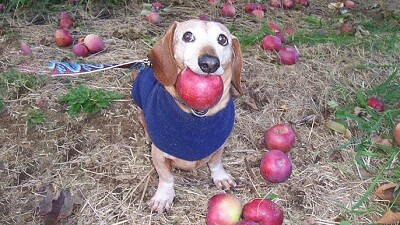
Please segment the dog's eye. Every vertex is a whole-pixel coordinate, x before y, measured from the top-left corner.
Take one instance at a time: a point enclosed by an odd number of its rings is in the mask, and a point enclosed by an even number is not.
[[[225,35],[221,34],[218,36],[218,43],[223,46],[229,45],[228,44],[228,39]]]
[[[182,38],[182,40],[185,42],[193,42],[195,39],[194,35],[190,32],[185,32]]]

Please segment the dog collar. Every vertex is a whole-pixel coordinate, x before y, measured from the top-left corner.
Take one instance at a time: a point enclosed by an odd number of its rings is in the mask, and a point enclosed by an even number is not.
[[[175,100],[185,107],[189,109],[192,113],[194,115],[198,117],[203,117],[207,116],[209,109],[203,110],[199,111],[201,110],[196,110],[190,107],[182,100],[178,98],[173,97],[174,99]]]

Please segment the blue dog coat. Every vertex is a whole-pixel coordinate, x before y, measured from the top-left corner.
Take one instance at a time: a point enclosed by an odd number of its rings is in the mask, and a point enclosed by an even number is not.
[[[174,99],[155,78],[151,68],[146,68],[140,72],[133,83],[132,92],[132,97],[136,104],[143,110],[147,127],[147,131],[154,145],[166,153],[178,158],[189,161],[196,161],[204,158],[210,155],[221,147],[230,134],[234,123],[234,105],[232,99],[230,99],[227,106],[217,113],[211,116],[199,117],[182,111],[176,103]]]

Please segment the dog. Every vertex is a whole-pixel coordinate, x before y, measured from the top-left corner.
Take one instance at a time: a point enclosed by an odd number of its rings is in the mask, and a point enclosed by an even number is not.
[[[228,29],[220,23],[216,22],[193,19],[182,22],[174,22],[148,53],[147,57],[151,63],[151,67],[143,70],[134,76],[132,91],[133,100],[139,107],[139,120],[142,124],[151,143],[151,151],[152,161],[159,177],[158,188],[148,204],[152,211],[156,211],[160,214],[171,208],[175,196],[173,169],[191,170],[208,164],[213,181],[219,189],[230,189],[236,186],[235,180],[223,167],[221,160],[225,143],[233,127],[234,121],[234,107],[231,95],[231,86],[235,89],[238,95],[242,94],[241,82],[242,62],[242,54],[238,39],[230,33]],[[186,105],[179,97],[175,84],[178,76],[185,68],[189,68],[196,74],[206,76],[211,74],[221,76],[223,83],[223,94],[219,101],[213,106],[200,114]]]

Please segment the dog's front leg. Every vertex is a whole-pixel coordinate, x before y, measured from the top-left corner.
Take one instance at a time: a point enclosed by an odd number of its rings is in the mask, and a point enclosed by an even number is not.
[[[171,208],[173,200],[175,196],[174,185],[174,178],[172,174],[172,167],[171,160],[165,157],[165,156],[153,143],[151,149],[152,160],[159,177],[159,181],[157,189],[155,194],[152,198],[148,203],[152,211],[157,211],[160,215],[165,210],[167,210]]]
[[[231,175],[223,168],[222,161],[221,162],[224,146],[223,146],[213,154],[209,162],[208,163],[209,169],[210,167],[211,176],[215,185],[220,189],[230,189],[236,186],[236,183]]]

